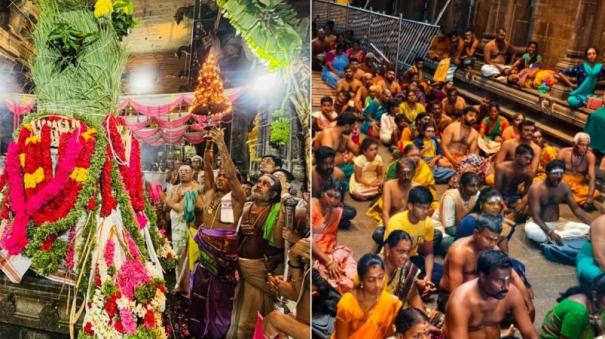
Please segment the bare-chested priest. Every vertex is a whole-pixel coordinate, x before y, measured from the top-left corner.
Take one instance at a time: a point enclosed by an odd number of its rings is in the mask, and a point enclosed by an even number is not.
[[[284,240],[282,236],[282,229],[284,225],[284,214],[281,205],[281,186],[279,180],[271,174],[262,174],[252,189],[251,201],[245,203],[238,227],[238,268],[240,280],[237,285],[233,302],[233,311],[227,338],[251,338],[258,312],[263,316],[274,310],[274,304],[277,300],[275,294],[267,283],[267,276],[274,273],[277,266],[283,259]]]
[[[551,160],[546,167],[547,178],[543,181],[532,184],[528,192],[529,214],[531,218],[525,225],[525,232],[528,238],[536,242],[541,243],[545,242],[550,239],[559,245],[563,245],[563,238],[583,237],[587,235],[589,231],[591,221],[587,213],[580,208],[573,198],[572,192],[567,184],[562,181],[565,170],[565,164],[559,160]],[[559,204],[566,203],[570,208],[574,214],[582,222],[568,221],[560,218]]]
[[[512,266],[512,260],[501,251],[487,250],[480,255],[477,261],[476,271],[477,277],[459,286],[452,294],[448,303],[446,312],[444,332],[446,338],[455,339],[475,339],[500,338],[500,326],[508,314],[512,314],[516,326],[524,339],[537,339],[538,335],[534,329],[525,304],[523,296],[512,282],[513,271]]]
[[[207,142],[203,160],[204,178],[203,190],[198,195],[196,203],[199,226],[196,235],[195,230],[191,230],[199,248],[206,249],[211,246],[215,251],[205,251],[205,256],[198,255],[188,260],[194,263],[200,259],[201,265],[192,271],[193,276],[190,297],[191,308],[190,317],[192,322],[196,322],[200,328],[204,328],[218,319],[227,319],[231,313],[231,307],[215,307],[217,300],[231,300],[236,284],[228,277],[233,276],[237,246],[234,238],[235,232],[235,226],[241,215],[246,198],[246,194],[237,176],[236,169],[224,140],[224,135],[222,129],[214,129],[209,132],[210,138]],[[220,159],[220,164],[216,178],[213,174],[213,164]],[[213,271],[210,263],[222,262],[221,270]],[[215,159],[213,152],[214,145],[217,146],[219,158]],[[261,162],[261,170],[267,170],[268,162]],[[204,282],[212,280],[212,291],[208,290],[208,285]],[[206,311],[210,306],[215,308],[210,316]],[[224,325],[220,333],[225,333],[228,329],[228,325]],[[272,159],[270,156],[264,159]]]
[[[190,233],[190,228],[193,228],[193,234],[200,220],[196,220],[196,214],[199,210],[199,206],[195,206],[198,199],[198,192],[202,186],[193,179],[193,171],[191,167],[187,165],[181,165],[178,170],[179,184],[170,189],[166,202],[166,206],[170,211],[172,245],[179,258],[175,271],[177,277],[176,282],[175,291],[187,295],[189,292],[189,273],[191,268],[189,264],[188,251],[189,238],[193,236]]]
[[[351,140],[351,134],[356,122],[356,118],[353,112],[347,110],[338,116],[336,126],[332,128],[327,128],[316,135],[313,141],[313,149],[316,150],[321,146],[332,148],[336,151],[336,165],[338,166],[344,163],[344,156],[345,152],[350,152],[356,155],[358,152],[358,146]]]
[[[444,155],[454,167],[459,167],[461,159],[470,154],[478,154],[478,147],[477,142],[479,135],[478,131],[473,128],[477,119],[478,113],[473,107],[467,106],[463,111],[463,115],[460,121],[452,122],[443,132],[441,140],[441,145]]]
[[[593,199],[599,197],[599,192],[595,190],[596,178],[596,158],[593,152],[589,149],[590,137],[587,133],[579,132],[574,137],[574,145],[571,147],[567,147],[560,150],[557,158],[565,163],[565,172],[562,180],[569,186],[572,192],[574,200],[583,208],[588,211],[592,211],[596,210],[593,203]]]

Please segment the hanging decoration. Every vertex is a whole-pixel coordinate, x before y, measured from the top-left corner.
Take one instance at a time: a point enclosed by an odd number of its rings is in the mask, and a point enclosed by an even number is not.
[[[191,114],[207,116],[217,116],[222,117],[231,113],[232,109],[231,102],[224,92],[222,79],[220,77],[218,65],[212,52],[207,55],[207,58],[199,71],[198,80],[198,84],[194,93],[195,97],[190,110]]]

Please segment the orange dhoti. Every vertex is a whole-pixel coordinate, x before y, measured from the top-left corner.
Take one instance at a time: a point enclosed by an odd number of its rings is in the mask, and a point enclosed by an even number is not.
[[[572,192],[574,200],[579,204],[583,204],[586,200],[588,196],[589,190],[589,185],[585,181],[585,175],[577,174],[569,174],[565,173],[563,177],[563,181],[568,184]],[[593,199],[597,198],[601,194],[595,189],[593,195]]]

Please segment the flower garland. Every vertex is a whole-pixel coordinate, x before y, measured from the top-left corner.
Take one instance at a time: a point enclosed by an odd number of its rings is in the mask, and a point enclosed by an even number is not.
[[[100,215],[103,217],[110,215],[112,210],[117,206],[117,202],[114,197],[112,193],[111,176],[112,167],[111,156],[111,152],[108,145],[106,149],[106,158],[101,177],[101,186],[102,202]]]
[[[124,191],[124,187],[115,166],[112,167],[112,183],[115,190],[116,198],[119,206],[120,212],[124,226],[130,235],[132,236],[137,247],[144,258],[148,257],[145,241],[142,236],[138,228],[135,215],[130,203],[130,198]]]
[[[115,268],[114,254],[117,249],[115,243],[110,239],[105,245],[103,252],[103,258],[97,263],[98,273],[95,279],[99,288],[96,288],[91,302],[87,304],[87,310],[84,320],[83,330],[79,333],[78,338],[90,338],[94,337],[107,338],[167,338],[161,319],[161,313],[165,310],[166,296],[166,289],[164,281],[158,277],[154,267],[144,265],[138,260],[134,258],[127,259],[117,272]]]
[[[53,222],[46,223],[41,227],[35,229],[30,237],[30,241],[26,249],[25,254],[32,258],[32,269],[43,275],[47,275],[56,271],[60,263],[65,256],[67,248],[61,244],[66,242],[61,240],[56,240],[52,248],[48,251],[40,251],[40,245],[52,234],[60,235],[71,228],[85,211],[88,204],[93,193],[97,178],[100,177],[102,166],[104,163],[104,154],[107,141],[103,138],[96,138],[96,142],[93,153],[90,159],[90,165],[88,169],[88,177],[84,182],[79,194],[73,207],[66,216]],[[94,121],[88,116],[75,113],[73,117],[85,122],[89,126],[99,130]],[[25,122],[26,124],[34,120],[47,115],[44,111],[39,113],[28,115]]]
[[[155,249],[162,267],[165,272],[175,268],[178,260],[177,256],[172,247],[170,241],[166,235],[162,231],[164,230],[158,230],[157,223],[157,216],[153,207],[148,197],[147,192],[144,193],[145,205],[145,214],[148,219],[148,227],[152,240]]]
[[[126,159],[126,152],[122,138],[118,130],[118,125],[125,126],[124,119],[112,116],[107,116],[104,125],[107,127],[106,132],[108,134],[109,142],[109,146],[114,153],[114,155],[119,165],[119,169],[122,179],[125,184],[125,188],[129,195],[133,209],[137,212],[144,211],[144,191],[142,179],[142,174],[140,154],[140,144],[136,138],[132,138],[131,145],[130,159]]]

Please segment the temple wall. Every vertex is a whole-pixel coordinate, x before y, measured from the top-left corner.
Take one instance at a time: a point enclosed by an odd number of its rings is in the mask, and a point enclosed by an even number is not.
[[[578,7],[581,0],[569,0],[565,1],[551,0],[540,0],[537,5],[534,17],[533,31],[531,37],[539,43],[544,62],[548,65],[554,65],[566,56],[566,51],[571,48],[572,39],[576,28],[576,15],[578,11]]]

